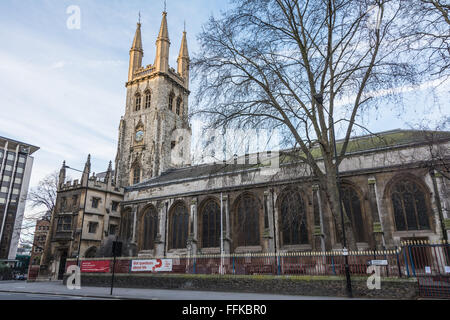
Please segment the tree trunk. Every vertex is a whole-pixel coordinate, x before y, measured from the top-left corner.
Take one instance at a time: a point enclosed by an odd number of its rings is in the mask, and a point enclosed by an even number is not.
[[[328,172],[325,179],[324,188],[326,196],[332,216],[335,222],[337,235],[337,239],[343,246],[342,220],[339,202],[338,186],[337,184],[334,166],[332,166]],[[354,231],[352,227],[352,223],[350,217],[346,214],[344,205],[342,203],[342,208],[344,219],[346,242],[347,249],[351,250],[355,250],[357,249]]]

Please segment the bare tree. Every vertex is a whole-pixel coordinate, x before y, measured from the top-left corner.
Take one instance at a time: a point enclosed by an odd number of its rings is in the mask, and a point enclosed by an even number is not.
[[[32,245],[34,245],[43,250],[45,250],[36,244],[33,239],[34,230],[37,220],[47,218],[50,220],[55,205],[59,175],[58,170],[47,175],[40,181],[36,187],[30,189],[27,196],[27,203],[33,211],[24,217],[24,221],[21,227],[21,243],[26,243]]]
[[[403,1],[386,0],[370,1],[333,0],[311,1],[281,0],[236,0],[234,8],[217,18],[211,17],[199,36],[201,50],[193,65],[199,85],[196,107],[193,115],[200,114],[208,119],[210,127],[269,128],[279,128],[293,145],[298,148],[297,157],[309,166],[325,195],[339,230],[343,231],[340,223],[336,168],[345,158],[351,135],[362,127],[357,121],[366,108],[376,107],[381,98],[396,97],[393,88],[416,83],[418,77],[415,67],[398,55],[406,45],[396,21],[404,5]],[[334,161],[335,125],[339,126],[344,137],[339,149],[337,162]],[[350,219],[346,216],[345,227],[351,248],[356,246]],[[320,149],[320,157],[311,151],[316,147]]]
[[[405,11],[404,21],[407,26],[404,36],[409,38],[411,42],[410,48],[411,52],[415,52],[414,60],[417,62],[422,62],[425,67],[424,71],[433,76],[448,78],[450,74],[450,3],[448,0],[412,0]]]

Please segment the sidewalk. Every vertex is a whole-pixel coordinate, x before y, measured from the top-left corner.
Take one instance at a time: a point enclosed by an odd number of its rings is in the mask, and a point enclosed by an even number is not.
[[[62,284],[62,281],[44,282],[9,281],[0,281],[0,292],[45,294],[75,296],[82,297],[110,299],[157,300],[346,300],[346,298],[336,297],[323,297],[301,296],[269,294],[247,293],[218,292],[206,291],[180,290],[148,289],[114,288],[113,295],[110,295],[110,288],[104,287],[83,287],[79,290],[71,290]]]

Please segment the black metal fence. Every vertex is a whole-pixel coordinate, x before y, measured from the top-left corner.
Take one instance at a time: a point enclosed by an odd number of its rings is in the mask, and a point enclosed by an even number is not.
[[[367,276],[370,272],[367,268],[371,265],[378,265],[381,277],[417,277],[420,297],[441,297],[450,298],[450,244],[446,241],[432,243],[428,241],[407,241],[401,243],[401,246],[393,250],[373,251],[350,251],[346,253],[342,251],[316,252],[264,253],[198,255],[193,256],[147,257],[119,258],[114,268],[115,273],[148,273],[155,272],[155,270],[145,270],[137,271],[132,268],[133,262],[152,259],[156,261],[170,260],[170,269],[160,271],[160,273],[226,275],[263,275],[286,276],[304,275],[311,276],[323,276],[344,275],[345,269],[345,254],[347,255],[351,275]],[[112,258],[103,258],[101,259],[81,259],[92,264],[101,263],[101,270],[94,272],[112,272]],[[75,264],[76,260],[68,259],[66,267]]]

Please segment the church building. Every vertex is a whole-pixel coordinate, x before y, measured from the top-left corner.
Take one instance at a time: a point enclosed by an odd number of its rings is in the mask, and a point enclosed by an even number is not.
[[[306,164],[293,157],[297,150],[244,154],[223,162],[195,165],[191,163],[191,128],[188,120],[189,104],[189,56],[186,32],[182,34],[176,70],[169,65],[170,40],[166,12],[164,12],[156,44],[155,62],[144,67],[141,22],[137,27],[130,51],[129,71],[126,86],[126,104],[124,114],[120,120],[115,170],[110,166],[104,179],[89,178],[89,170],[85,169],[81,183],[65,184],[62,170],[56,211],[53,215],[51,245],[54,249],[49,256],[61,263],[53,265],[54,273],[62,275],[64,268],[62,259],[76,255],[80,252],[80,257],[100,256],[100,248],[109,235],[117,236],[124,244],[122,256],[175,257],[198,254],[237,253],[272,253],[342,249],[341,239],[336,231],[336,221],[329,208],[323,192]],[[371,135],[355,137],[350,140],[347,156],[340,164],[342,203],[355,234],[356,248],[360,250],[394,248],[402,241],[412,239],[439,240],[450,233],[450,205],[448,171],[450,143],[450,132],[440,132],[405,130],[395,130]],[[86,210],[81,202],[86,196],[83,190],[89,191]],[[61,202],[64,196],[74,202],[71,206]],[[79,243],[86,236],[92,237],[85,242]]]
[[[199,165],[190,165],[190,149],[191,132],[188,119],[189,75],[189,57],[186,35],[184,31],[177,61],[177,71],[169,66],[170,41],[167,22],[167,13],[164,11],[156,46],[155,64],[142,67],[143,51],[141,37],[141,23],[138,24],[130,53],[126,109],[120,123],[118,148],[116,160],[116,182],[125,188],[121,211],[120,238],[132,247],[125,255],[156,256],[176,256],[192,254],[259,252],[279,252],[341,249],[342,245],[336,230],[334,218],[331,214],[322,191],[305,164],[289,156],[292,151],[269,154],[248,154],[232,161]],[[395,130],[371,136],[354,137],[351,141],[348,156],[340,165],[344,209],[352,223],[358,250],[393,248],[403,240],[412,239],[439,240],[448,232],[449,220],[448,180],[439,173],[448,168],[435,158],[429,148],[431,134],[436,147],[446,151],[446,164],[450,147],[450,132],[425,132],[410,130]]]

